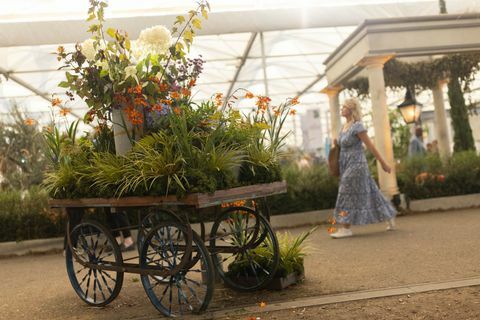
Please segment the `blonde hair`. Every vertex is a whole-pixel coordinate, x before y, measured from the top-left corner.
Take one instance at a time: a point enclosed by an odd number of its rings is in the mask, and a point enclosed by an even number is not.
[[[349,98],[348,100],[347,98],[343,104],[343,106],[347,107],[351,112],[353,117],[354,121],[361,121],[362,117],[361,108],[359,101],[355,98]]]

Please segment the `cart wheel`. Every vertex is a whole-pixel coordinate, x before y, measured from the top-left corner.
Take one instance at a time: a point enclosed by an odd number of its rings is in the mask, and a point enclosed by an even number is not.
[[[210,251],[212,254],[212,261],[220,276],[224,281],[226,285],[236,290],[243,291],[251,291],[260,289],[267,285],[275,275],[279,262],[279,250],[276,236],[267,220],[259,213],[247,207],[230,207],[214,222],[210,237]]]
[[[71,248],[67,245],[66,254],[66,264],[68,277],[75,291],[80,298],[88,304],[94,306],[104,306],[108,304],[116,298],[120,292],[123,283],[124,273],[117,271],[110,271],[102,269],[101,266],[109,267],[122,265],[123,261],[119,246],[109,231],[99,223],[94,221],[85,221],[76,226],[70,233]],[[96,269],[84,265],[86,263],[96,264],[100,268]]]
[[[180,316],[190,313],[197,313],[206,309],[213,295],[214,283],[214,269],[209,253],[200,237],[192,231],[193,237],[190,250],[186,247],[188,235],[187,227],[175,222],[163,222],[152,228],[145,238],[140,257],[140,268],[145,269],[155,269],[154,274],[141,275],[141,280],[147,295],[154,306],[164,315],[173,317]]]
[[[138,230],[137,243],[138,251],[140,255],[141,251],[145,237],[151,229],[153,227],[157,225],[162,222],[173,221],[177,222],[181,224],[182,222],[180,218],[173,212],[169,210],[158,208],[152,208],[149,213],[142,221]]]

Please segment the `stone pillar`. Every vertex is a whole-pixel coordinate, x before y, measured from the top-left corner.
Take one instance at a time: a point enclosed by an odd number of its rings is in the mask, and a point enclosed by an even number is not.
[[[435,111],[434,113],[435,119],[435,124],[436,138],[438,142],[438,148],[440,156],[444,160],[450,156],[450,151],[449,138],[445,108],[443,96],[443,86],[445,83],[445,81],[439,81],[436,86],[432,89],[433,99]]]
[[[375,145],[380,154],[392,169],[392,172],[389,174],[383,171],[381,165],[377,160],[377,166],[380,188],[385,195],[391,198],[399,193],[396,176],[395,163],[391,133],[391,129],[389,121],[386,99],[385,86],[383,70],[384,63],[393,58],[390,56],[375,56],[363,58],[359,63],[360,66],[366,67],[368,75],[370,97],[371,97],[373,123],[375,132]]]
[[[342,89],[342,86],[328,86],[320,92],[327,95],[329,99],[329,106],[330,116],[331,130],[330,135],[332,139],[337,139],[341,128],[340,113],[339,94]]]

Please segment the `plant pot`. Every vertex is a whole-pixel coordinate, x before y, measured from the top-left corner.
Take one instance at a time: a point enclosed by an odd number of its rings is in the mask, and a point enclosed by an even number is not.
[[[114,136],[115,148],[117,155],[123,155],[127,153],[132,147],[132,140],[139,140],[142,129],[137,126],[133,126],[131,122],[127,118],[123,108],[113,108],[112,113],[112,119]]]
[[[270,283],[268,284],[267,289],[274,290],[282,290],[301,281],[305,278],[304,273],[298,274],[294,272],[290,273],[284,277],[274,277]]]

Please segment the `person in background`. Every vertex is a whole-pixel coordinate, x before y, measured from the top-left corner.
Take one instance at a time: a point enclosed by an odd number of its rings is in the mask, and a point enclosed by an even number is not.
[[[413,138],[410,141],[408,149],[408,157],[411,157],[425,155],[426,151],[422,140],[423,135],[423,131],[421,127],[416,127],[415,130],[415,134]]]
[[[371,151],[385,172],[391,173],[391,166],[385,161],[369,138],[361,120],[360,103],[355,99],[347,99],[341,108],[341,115],[347,119],[335,144],[340,144],[340,156],[339,163],[340,167],[339,186],[338,194],[334,213],[335,223],[341,226],[336,232],[331,234],[331,238],[345,238],[353,235],[349,226],[375,223],[386,221],[388,230],[394,230],[396,211],[390,202],[383,196],[371,175],[363,148],[363,143]]]
[[[438,144],[438,140],[433,140],[432,143],[432,153],[437,154],[439,153]]]
[[[130,225],[127,214],[119,209],[115,208],[107,208],[107,220],[110,227],[112,231],[112,235],[114,236],[116,240],[119,245],[122,252],[130,251],[135,249],[134,241],[131,234],[130,229]]]

